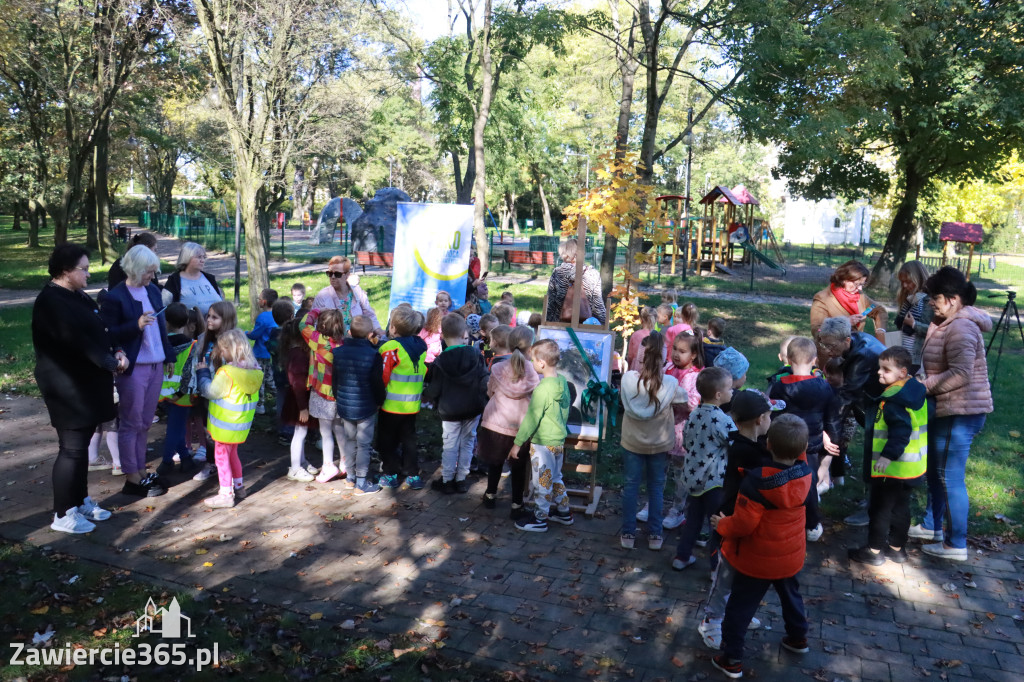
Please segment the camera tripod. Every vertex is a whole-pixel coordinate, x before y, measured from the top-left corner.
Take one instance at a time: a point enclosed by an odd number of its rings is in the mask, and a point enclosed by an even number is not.
[[[989,355],[992,347],[998,335],[1000,338],[1000,342],[995,363],[992,374],[991,383],[994,384],[997,379],[999,364],[1003,350],[1006,335],[1010,328],[1011,324],[1011,310],[1013,316],[1016,320],[1017,326],[1021,336],[1022,346],[1024,346],[1024,326],[1022,326],[1017,305],[1015,301],[1016,297],[1016,292],[1012,291],[1006,291],[1007,301],[998,322],[994,328],[992,336],[986,349],[986,355]]]

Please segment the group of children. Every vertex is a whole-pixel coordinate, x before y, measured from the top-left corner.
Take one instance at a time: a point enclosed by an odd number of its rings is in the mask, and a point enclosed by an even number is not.
[[[774,586],[782,604],[786,633],[781,646],[796,653],[807,652],[807,623],[796,577],[803,566],[807,543],[822,537],[817,497],[828,488],[829,459],[839,453],[840,404],[832,384],[841,383],[841,371],[826,377],[816,367],[816,347],[809,337],[788,337],[779,351],[784,366],[770,378],[766,392],[743,388],[749,365],[739,352],[723,343],[724,322],[717,319],[700,331],[696,306],[689,303],[673,308],[671,304],[641,310],[642,328],[629,340],[620,396],[625,412],[621,435],[626,477],[620,542],[625,549],[635,547],[638,520],[647,522],[649,549],[660,550],[665,529],[682,525],[672,567],[681,571],[695,563],[694,546],[706,544],[701,530],[710,525],[711,591],[698,629],[708,647],[721,651],[712,663],[731,678],[741,677],[743,641],[746,630],[759,624],[754,615],[767,589]],[[901,347],[893,347],[880,354],[878,376],[885,389],[867,426],[865,455],[871,462],[868,544],[849,551],[850,560],[878,566],[888,560],[904,563],[910,522],[909,496],[925,474],[927,409],[924,386],[910,376],[912,357]],[[662,515],[666,471],[675,479],[675,495],[667,514]],[[649,504],[637,513],[640,481],[646,482]]]
[[[161,399],[169,420],[164,455],[158,474],[173,473],[176,459],[181,471],[189,473],[204,463],[208,437],[217,466],[204,465],[194,478],[201,481],[216,472],[221,484],[218,494],[203,501],[210,508],[231,507],[246,495],[237,446],[245,441],[255,415],[264,413],[266,397],[276,393],[277,416],[290,447],[289,479],[300,482],[341,480],[341,485],[361,496],[386,488],[423,489],[416,438],[416,417],[424,403],[437,409],[442,421],[442,464],[431,488],[445,494],[469,492],[467,479],[474,457],[486,464],[488,485],[482,503],[492,509],[505,468],[512,477],[512,519],[521,531],[546,532],[548,521],[569,525],[574,523],[561,473],[570,399],[568,383],[555,371],[561,352],[552,340],[534,340],[540,315],[517,312],[510,291],[483,316],[475,306],[452,311],[450,295],[441,291],[426,315],[403,303],[392,311],[385,335],[374,329],[370,318],[335,309],[311,310],[303,288],[296,284],[288,301],[270,289],[263,291],[252,331],[238,331],[234,307],[225,301],[211,305],[205,321],[179,303],[165,311],[175,355],[173,369],[165,378]],[[312,419],[317,421],[323,456],[321,467],[313,466],[304,455]],[[375,434],[382,472],[377,482],[369,474]]]

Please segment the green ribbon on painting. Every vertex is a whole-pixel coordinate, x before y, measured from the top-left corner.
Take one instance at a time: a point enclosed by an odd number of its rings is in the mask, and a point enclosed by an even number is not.
[[[618,401],[618,390],[610,386],[608,382],[602,382],[597,372],[585,351],[575,331],[571,326],[566,329],[589,370],[590,376],[581,397],[581,414],[591,423],[597,422],[599,439],[603,439],[604,435],[602,424],[602,412],[600,408],[603,401],[609,409],[611,427],[616,425],[616,405]]]

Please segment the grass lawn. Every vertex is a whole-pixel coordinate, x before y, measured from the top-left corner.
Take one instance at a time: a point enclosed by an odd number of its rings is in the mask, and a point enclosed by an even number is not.
[[[195,656],[196,647],[211,648],[217,642],[220,664],[197,673],[194,668],[174,666],[146,666],[140,678],[158,680],[172,679],[215,680],[232,673],[250,680],[276,681],[300,672],[303,679],[387,680],[410,682],[425,679],[500,681],[508,678],[491,670],[442,656],[443,638],[401,633],[374,636],[364,625],[370,614],[356,620],[354,629],[341,629],[340,624],[264,604],[252,597],[234,595],[227,586],[219,593],[192,593],[133,579],[131,571],[98,566],[69,555],[42,550],[26,544],[0,543],[0,584],[7,597],[0,605],[0,632],[6,641],[32,646],[33,635],[51,627],[55,634],[47,650],[73,648],[137,648],[143,642],[155,647],[163,640],[149,633],[135,639],[135,623],[151,596],[159,608],[176,598],[198,638],[185,640],[186,656]],[[127,671],[134,680],[139,668],[133,670],[115,666],[10,666],[12,648],[0,664],[0,679],[36,679],[40,680],[121,679]]]
[[[1020,417],[1015,407],[1016,386],[1024,372],[1024,353],[1012,336],[1008,336],[1007,346],[1000,363],[998,379],[993,387],[996,411],[988,417],[986,426],[974,444],[967,472],[972,511],[971,533],[975,535],[1004,535],[1021,539],[1020,523],[1024,521],[1024,443],[1020,436]],[[726,341],[746,355],[751,364],[747,387],[766,388],[765,378],[779,365],[777,357],[779,341],[789,334],[807,334],[808,310],[799,306],[702,299],[698,301],[702,321],[718,315],[727,320]],[[0,357],[7,362],[0,379],[0,390],[38,394],[30,380],[33,363],[29,332],[30,308],[5,309],[0,317]],[[601,484],[617,488],[622,484],[622,467],[618,444],[618,428],[613,428],[602,446],[598,470]],[[382,324],[386,323],[386,314],[389,280],[382,276],[365,276],[361,281]],[[854,484],[824,497],[823,506],[833,519],[849,514],[850,500],[863,495],[862,486]],[[520,310],[539,310],[546,287],[546,282],[509,285]],[[306,283],[308,296],[325,286],[322,273],[308,273],[304,275],[272,278],[271,286],[282,293],[288,292],[293,281]],[[440,445],[440,422],[434,411],[424,411],[420,421],[426,439]],[[239,312],[240,327],[251,328],[251,316],[245,308]],[[994,519],[996,514],[1003,514],[1018,525],[1010,526]],[[652,296],[646,303],[657,304],[659,299]],[[231,283],[224,283],[230,297],[232,293]],[[491,292],[496,301],[501,291]]]

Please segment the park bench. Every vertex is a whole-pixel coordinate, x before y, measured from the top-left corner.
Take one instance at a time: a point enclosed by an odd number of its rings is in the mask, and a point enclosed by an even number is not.
[[[519,264],[534,265],[555,265],[555,253],[547,251],[533,251],[511,250],[504,250],[503,255],[502,272],[504,272],[507,266]]]
[[[393,267],[393,253],[389,252],[380,252],[356,251],[356,264],[362,267],[362,272],[365,273],[366,266],[389,267]]]

